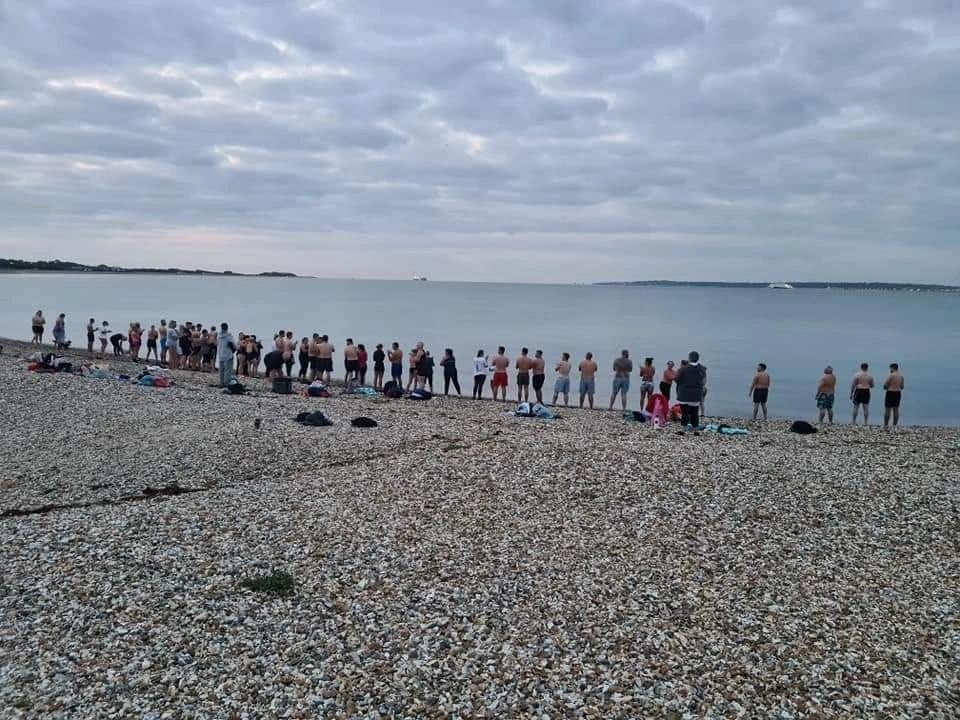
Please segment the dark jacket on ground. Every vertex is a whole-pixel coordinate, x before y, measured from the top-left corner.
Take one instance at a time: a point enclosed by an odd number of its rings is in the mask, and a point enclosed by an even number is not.
[[[680,367],[676,377],[677,399],[679,403],[694,403],[699,404],[703,398],[706,378],[706,368],[699,364],[692,364]]]

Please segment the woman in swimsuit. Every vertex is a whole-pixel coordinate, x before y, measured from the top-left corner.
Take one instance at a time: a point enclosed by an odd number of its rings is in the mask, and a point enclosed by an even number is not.
[[[309,338],[303,337],[301,340],[298,351],[298,357],[299,371],[298,376],[300,380],[306,380],[308,371],[310,366],[310,357],[309,353],[310,343]]]
[[[374,376],[373,385],[376,390],[382,391],[383,383],[383,379],[385,372],[385,362],[386,356],[383,350],[383,344],[377,344],[373,354],[374,368]]]
[[[246,347],[247,353],[248,376],[256,378],[257,376],[261,357],[262,345],[257,339],[255,335],[250,335],[247,339],[247,345]]]
[[[139,355],[141,344],[141,331],[138,322],[131,325],[128,335],[129,349],[131,359],[135,361],[139,360]]]
[[[32,318],[32,330],[33,336],[30,344],[41,344],[44,331],[45,320],[43,316],[42,310],[38,310]]]

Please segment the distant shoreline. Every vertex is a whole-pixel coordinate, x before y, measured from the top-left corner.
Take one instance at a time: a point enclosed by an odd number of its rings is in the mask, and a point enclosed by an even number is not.
[[[178,268],[127,268],[102,264],[93,266],[75,262],[58,260],[48,261],[30,261],[0,258],[0,273],[24,273],[47,274],[52,273],[67,274],[126,274],[149,275],[200,276],[235,277],[274,277],[291,278],[302,277],[293,273],[272,271],[257,273],[241,273],[228,270],[216,271],[201,269],[190,270]]]
[[[917,283],[859,282],[789,282],[790,288],[772,288],[770,283],[750,282],[688,281],[646,280],[644,281],[629,281],[597,282],[594,286],[621,286],[673,288],[680,287],[749,289],[774,289],[787,291],[797,289],[859,290],[925,292],[960,292],[960,286]]]

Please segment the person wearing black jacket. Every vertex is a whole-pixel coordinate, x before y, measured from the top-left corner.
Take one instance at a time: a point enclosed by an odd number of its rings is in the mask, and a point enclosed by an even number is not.
[[[687,364],[682,365],[676,376],[677,399],[682,411],[681,422],[685,427],[699,428],[699,417],[700,407],[703,397],[706,381],[706,368],[699,363],[700,356],[696,350],[689,353]]]
[[[440,364],[444,370],[444,394],[449,396],[449,388],[452,381],[458,395],[462,395],[459,381],[454,354],[452,348],[446,348],[443,359]]]

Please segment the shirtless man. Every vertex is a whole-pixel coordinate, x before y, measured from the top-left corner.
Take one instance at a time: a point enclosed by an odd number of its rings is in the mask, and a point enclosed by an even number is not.
[[[408,361],[408,381],[405,389],[409,392],[411,388],[417,385],[417,366],[421,359],[422,354],[418,354],[418,350],[416,346],[409,352]]]
[[[319,370],[319,377],[321,381],[330,384],[332,379],[333,365],[333,354],[336,348],[330,343],[327,335],[322,335],[317,346],[317,354]]]
[[[521,353],[516,362],[518,393],[518,403],[529,401],[530,370],[533,368],[533,360],[528,356],[529,350],[525,347],[521,349]]]
[[[308,362],[310,370],[309,374],[309,378],[311,382],[315,380],[319,377],[320,371],[319,354],[318,356],[319,349],[320,337],[318,333],[313,333],[308,345]]]
[[[758,411],[762,408],[763,418],[765,422],[768,418],[767,407],[767,402],[771,380],[765,363],[759,363],[748,393],[748,397],[751,397],[754,405],[753,410],[753,421],[757,419]]]
[[[535,351],[535,356],[533,360],[532,373],[532,385],[536,395],[536,402],[543,405],[543,397],[542,392],[545,381],[545,361],[543,357],[543,351],[539,349]]]
[[[629,356],[629,351],[625,349],[621,351],[621,356],[614,361],[613,366],[614,376],[609,407],[611,411],[618,395],[621,396],[622,411],[626,411],[627,403],[627,394],[629,390],[630,382],[630,376],[633,370],[633,363]]]
[[[895,428],[898,424],[899,420],[899,411],[904,385],[904,379],[902,375],[899,371],[899,366],[896,362],[889,365],[890,372],[884,382],[883,387],[885,391],[884,411],[884,429],[888,429],[892,415],[892,423]]]
[[[151,325],[147,335],[147,352],[146,359],[149,360],[152,353],[155,362],[159,363],[160,359],[157,346],[159,333],[155,325]]]
[[[560,361],[557,362],[555,369],[557,376],[555,383],[552,405],[556,405],[560,394],[563,394],[564,398],[565,406],[569,406],[570,379],[569,377],[571,369],[570,353],[564,352]]]
[[[429,374],[428,364],[426,361],[427,354],[422,341],[418,341],[410,354],[410,374],[408,384],[409,391],[411,382],[415,388],[421,389],[426,387]]]
[[[281,343],[283,347],[281,351],[287,377],[291,377],[294,364],[294,355],[296,348],[293,331],[286,331]]]
[[[358,358],[358,350],[354,343],[352,338],[347,338],[344,350],[345,372],[345,384],[357,380],[359,367]]]
[[[836,389],[837,379],[831,366],[827,366],[824,370],[823,374],[818,382],[816,393],[816,400],[818,411],[818,422],[823,424],[824,416],[827,415],[831,424],[833,423],[833,409]]]
[[[589,399],[589,406],[592,410],[594,406],[595,382],[595,376],[598,369],[597,363],[593,360],[593,356],[591,352],[587,352],[584,360],[579,363],[578,368],[581,376],[579,390],[579,405],[582,409],[585,397]]]
[[[851,391],[850,395],[853,406],[852,424],[856,424],[859,410],[862,405],[863,409],[864,425],[868,425],[869,406],[871,395],[871,390],[875,385],[873,377],[868,372],[869,365],[863,362],[860,366],[860,371],[855,375],[851,384]]]
[[[402,366],[403,352],[400,348],[398,342],[393,342],[390,350],[388,356],[391,366],[391,376],[392,380],[398,387],[402,386]]]
[[[640,405],[641,409],[645,409],[647,401],[654,393],[654,381],[656,374],[656,369],[653,364],[654,359],[651,357],[646,357],[639,371],[641,382],[641,398]]]
[[[505,355],[505,347],[499,346],[497,355],[493,358],[491,362],[494,372],[491,384],[493,399],[497,400],[497,391],[499,388],[502,392],[502,401],[506,402],[506,396],[508,381],[508,377],[507,372],[509,368],[510,364],[509,358]]]

